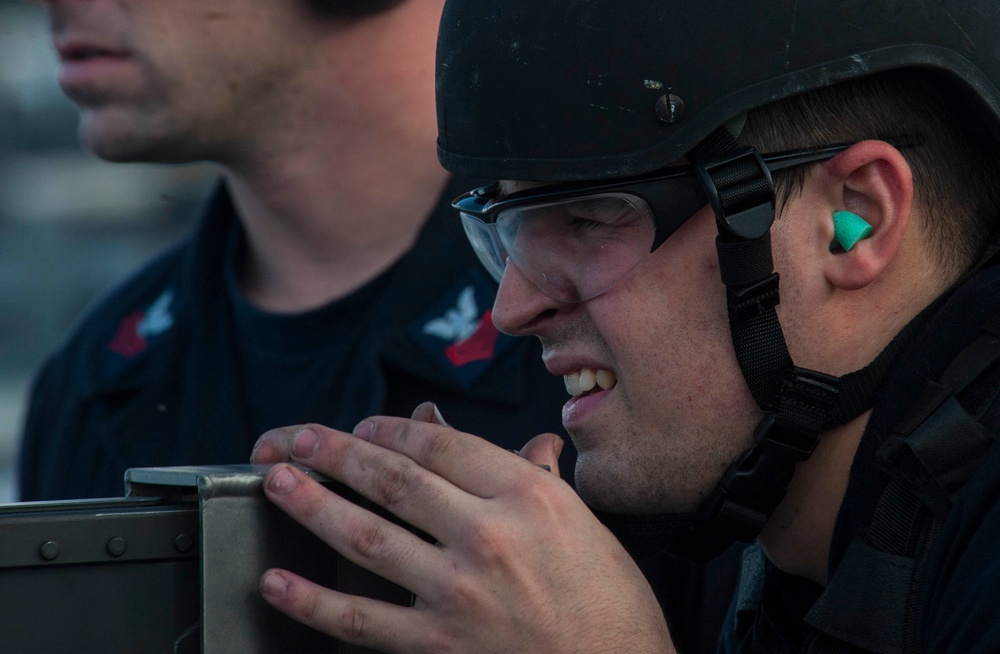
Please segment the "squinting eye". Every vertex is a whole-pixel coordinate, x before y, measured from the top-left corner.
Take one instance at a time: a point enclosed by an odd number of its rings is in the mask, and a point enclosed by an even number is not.
[[[586,226],[613,226],[625,224],[639,217],[637,210],[629,203],[623,200],[615,198],[604,198],[567,204],[564,209],[568,216],[572,218],[573,225]]]

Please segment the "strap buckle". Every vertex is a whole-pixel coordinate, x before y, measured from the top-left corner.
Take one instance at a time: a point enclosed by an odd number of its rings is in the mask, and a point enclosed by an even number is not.
[[[809,459],[819,441],[826,412],[838,395],[838,379],[825,374],[805,369],[795,368],[784,385],[777,412],[767,414],[755,430],[756,445],[745,453],[727,470],[717,490],[716,509],[723,500],[762,514],[766,520],[784,497],[797,463]]]
[[[776,206],[772,179],[769,171],[761,156],[754,148],[744,146],[713,160],[696,164],[695,168],[710,203],[715,212],[720,231],[729,237],[739,240],[755,240],[767,233],[773,221]]]

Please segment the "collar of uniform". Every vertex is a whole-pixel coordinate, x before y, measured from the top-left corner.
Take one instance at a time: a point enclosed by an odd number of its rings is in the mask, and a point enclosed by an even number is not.
[[[530,341],[501,334],[492,325],[491,317],[496,285],[485,273],[466,238],[457,214],[450,204],[454,197],[483,184],[481,180],[458,177],[450,181],[410,252],[400,260],[389,293],[387,311],[383,312],[387,334],[381,350],[382,361],[387,365],[441,387],[454,389],[475,400],[520,405],[527,400],[525,377],[532,363],[540,365],[539,354]]]
[[[85,395],[92,396],[127,392],[162,381],[168,365],[189,341],[187,331],[212,322],[212,312],[225,311],[222,263],[225,243],[236,215],[226,188],[221,182],[215,189],[193,233],[148,265],[136,278],[138,283],[124,286],[106,299],[95,310],[95,314],[114,316],[112,323],[100,327],[87,347],[78,350],[81,360],[71,368],[78,372]],[[151,318],[157,323],[146,342],[136,340],[137,323]],[[184,317],[193,312],[199,318],[195,320]]]
[[[381,313],[385,335],[379,352],[383,363],[443,388],[455,389],[474,400],[519,405],[526,401],[525,375],[540,356],[533,342],[496,333],[488,319],[496,287],[482,269],[467,241],[450,200],[468,190],[482,185],[483,181],[457,177],[448,183],[412,250],[401,259],[388,292],[388,304]],[[226,240],[237,217],[225,184],[218,184],[194,233],[180,245],[179,260],[162,276],[177,287],[170,304],[175,315],[193,313],[196,318],[177,319],[180,329],[171,330],[153,347],[135,357],[109,357],[107,347],[123,327],[122,317],[109,333],[104,331],[96,345],[102,366],[74,366],[88,376],[84,385],[90,395],[119,393],[162,382],[167,363],[191,340],[185,330],[214,322],[213,313],[226,310],[223,264]],[[153,291],[144,287],[145,294],[128,293],[116,299],[117,315],[129,317],[156,302],[166,287],[159,286]],[[463,328],[474,324],[481,328],[460,339]],[[455,335],[441,339],[432,332],[441,335],[451,327]],[[470,288],[476,316],[469,315]]]

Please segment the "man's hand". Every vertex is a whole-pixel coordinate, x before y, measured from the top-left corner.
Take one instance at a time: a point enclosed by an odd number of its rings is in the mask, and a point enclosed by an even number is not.
[[[263,463],[289,458],[341,482],[438,540],[432,544],[334,494],[292,466],[277,464],[266,476],[265,489],[271,500],[348,559],[413,592],[418,599],[411,608],[327,590],[284,570],[269,570],[261,577],[262,594],[271,604],[293,618],[344,641],[387,652],[523,652],[556,653],[672,651],[660,608],[644,578],[620,544],[594,517],[566,483],[539,465],[555,466],[562,443],[553,433],[537,436],[522,451],[524,458],[442,424],[443,420],[422,414],[419,421],[378,417],[361,422],[352,435],[314,425],[273,430],[262,436],[255,449],[254,462]]]

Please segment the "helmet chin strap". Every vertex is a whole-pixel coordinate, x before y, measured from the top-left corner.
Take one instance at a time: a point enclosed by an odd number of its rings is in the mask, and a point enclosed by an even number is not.
[[[688,155],[700,178],[705,199],[715,211],[719,233],[717,240],[721,277],[726,286],[730,330],[737,359],[745,379],[764,416],[754,432],[755,444],[733,463],[701,506],[694,513],[658,515],[619,515],[596,513],[636,559],[664,550],[676,556],[696,561],[712,559],[737,541],[754,541],[785,495],[797,464],[810,458],[823,432],[846,423],[868,410],[890,364],[909,337],[910,327],[905,328],[867,367],[839,378],[794,366],[775,312],[779,302],[778,275],[774,271],[769,230],[775,214],[774,188],[770,173],[755,149],[738,145],[727,129],[720,127]]]

